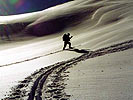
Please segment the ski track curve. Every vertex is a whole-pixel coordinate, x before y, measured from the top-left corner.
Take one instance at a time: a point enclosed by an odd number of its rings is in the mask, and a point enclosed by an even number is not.
[[[133,48],[133,40],[129,40],[131,41],[128,41],[117,44],[107,47],[96,50],[95,51],[84,54],[76,58],[73,58],[69,60],[56,63],[56,64],[48,66],[45,68],[40,69],[40,70],[35,72],[30,76],[24,79],[26,80],[22,81],[21,81],[19,85],[14,88],[11,94],[7,98],[3,99],[4,100],[6,99],[11,100],[17,100],[21,98],[22,99],[22,98],[26,97],[27,98],[23,100],[41,100],[42,100],[42,89],[48,86],[45,85],[48,77],[54,72],[58,73],[56,74],[60,74],[64,71],[72,66],[76,65],[77,63],[85,60],[88,59],[96,57],[101,56],[108,54],[122,51],[126,50],[131,49]],[[69,98],[69,95],[63,93],[63,95],[59,97],[57,94],[53,95],[53,92],[50,92],[49,90],[49,92],[52,96],[49,97],[45,96],[45,98],[51,98],[47,100],[56,98],[68,100],[64,98],[64,94],[66,98]],[[29,82],[32,82],[31,90],[30,90],[28,94],[28,91],[26,91],[24,92],[23,88],[28,87]],[[54,90],[51,91],[57,91],[58,89]],[[35,78],[33,82],[32,78]],[[61,85],[63,84],[58,84]],[[63,87],[62,88],[63,90]]]

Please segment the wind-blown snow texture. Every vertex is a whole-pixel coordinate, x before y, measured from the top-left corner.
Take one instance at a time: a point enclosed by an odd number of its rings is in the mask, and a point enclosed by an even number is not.
[[[88,33],[87,34],[86,38],[92,41],[96,39],[98,39],[99,40],[97,45],[103,44],[106,39],[106,42],[113,42],[118,40],[118,37],[122,39],[125,39],[125,37],[129,37],[132,38],[132,28],[133,20],[132,22],[133,13],[132,8],[133,10],[133,1],[131,0],[82,0],[75,0],[65,4],[53,7],[50,8],[43,11],[32,13],[19,15],[9,16],[1,16],[0,19],[0,23],[5,24],[25,22],[33,22],[26,28],[29,32],[30,33],[39,36],[56,33],[61,31],[69,27],[74,27],[76,31],[75,33],[77,33],[77,28],[81,34],[86,33]],[[101,40],[105,40],[103,41],[101,43]]]
[[[133,1],[131,0],[75,0],[70,2],[47,9],[42,11],[26,14],[17,15],[9,16],[0,16],[0,22],[1,26],[4,26],[5,28],[11,34],[16,34],[22,31],[27,34],[31,34],[37,36],[45,36],[39,40],[37,40],[31,41],[30,45],[25,44],[25,46],[6,50],[1,51],[0,53],[0,57],[2,57],[0,64],[3,65],[9,64],[20,61],[24,61],[27,59],[36,57],[38,55],[47,54],[47,52],[49,52],[57,50],[62,47],[61,37],[63,33],[65,33],[69,32],[74,36],[71,41],[73,46],[78,46],[79,49],[84,49],[88,48],[94,51],[95,50],[105,47],[109,47],[111,45],[119,43],[133,39],[133,10],[132,12],[133,6]],[[23,67],[29,69],[28,74],[24,74],[23,72],[24,70],[21,71],[23,77],[15,78],[17,81],[23,78],[24,76],[29,75],[29,73],[33,72],[33,66],[31,69],[31,64],[32,64],[36,63],[39,67],[34,67],[34,71],[35,70],[41,67],[39,65],[39,60],[38,58],[38,62],[33,63],[31,60],[30,64],[25,63],[17,65],[16,70],[16,74],[20,68],[23,69]],[[71,54],[62,52],[62,53],[57,55],[62,58],[59,59],[67,59],[62,56],[63,55]],[[51,64],[51,61],[49,60],[48,64],[46,64],[45,60],[42,60],[41,66]],[[5,72],[8,67],[0,68],[4,70]],[[9,85],[5,84],[0,87],[1,88],[2,86],[9,87],[7,86]],[[1,95],[3,96],[2,92],[0,90]],[[11,77],[9,83],[10,82],[12,82]],[[50,33],[50,36],[46,36],[44,35],[49,35]],[[3,76],[6,76],[4,72]],[[10,73],[8,74],[12,77],[13,75],[11,76]],[[54,56],[58,56],[56,55],[51,55]],[[48,59],[51,59],[50,56]],[[3,31],[6,33],[7,31]],[[23,66],[23,65],[23,64],[27,66]],[[8,53],[8,58],[7,56]],[[66,57],[69,58],[71,57]]]

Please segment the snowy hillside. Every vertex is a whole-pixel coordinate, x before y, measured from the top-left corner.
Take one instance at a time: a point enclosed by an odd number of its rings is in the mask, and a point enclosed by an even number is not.
[[[120,82],[124,82],[133,76],[132,72],[129,67],[133,67],[132,63],[131,63],[133,46],[132,40],[133,40],[133,0],[75,0],[70,2],[49,8],[45,10],[37,12],[25,14],[8,16],[0,16],[0,27],[4,26],[6,30],[10,33],[15,34],[24,34],[23,37],[16,37],[11,35],[12,38],[18,38],[21,40],[18,42],[14,41],[8,42],[4,45],[0,46],[0,95],[0,99],[3,98],[8,97],[9,100],[12,98],[15,100],[19,100],[21,98],[25,100],[33,100],[38,93],[38,87],[34,90],[32,88],[37,80],[42,79],[43,74],[41,74],[50,70],[50,75],[46,73],[45,75],[51,79],[51,75],[55,76],[54,75],[57,66],[61,66],[63,68],[69,65],[73,66],[74,70],[68,69],[70,72],[70,81],[62,81],[67,84],[66,89],[66,93],[71,95],[73,93],[74,97],[70,97],[73,100],[81,100],[84,94],[78,92],[72,92],[71,88],[70,88],[75,77],[77,82],[74,84],[77,86],[82,85],[84,93],[96,93],[98,90],[100,96],[100,91],[104,91],[100,87],[99,83],[94,85],[90,83],[89,84],[95,86],[95,90],[88,86],[88,91],[85,90],[86,83],[80,83],[80,78],[72,74],[73,72],[78,73],[80,69],[82,72],[91,73],[89,74],[81,75],[81,77],[88,81],[99,82],[91,77],[96,77],[106,79],[105,74],[110,81],[106,80],[107,83],[113,81],[113,77],[120,78],[117,77],[114,65],[120,62],[123,65],[119,65],[120,68],[126,66],[127,67],[126,71],[122,71],[119,75],[122,75],[123,81],[121,79]],[[62,51],[63,46],[62,35],[69,32],[73,37],[71,41],[73,47],[78,49],[82,49],[94,51],[90,56],[88,53],[86,58],[85,54],[64,50],[66,51]],[[10,95],[8,96],[10,89],[18,84],[19,81],[25,80],[25,78],[29,80],[30,86],[24,86],[24,90],[26,91],[22,97],[22,93],[18,94],[19,96]],[[129,88],[133,81],[133,80],[129,80],[125,88],[120,89],[116,89],[120,92],[121,90],[126,96],[130,96],[131,100],[133,97],[131,88],[130,92],[127,90],[130,95],[126,95],[125,89]],[[117,95],[112,93],[116,90],[113,88],[109,94],[110,98],[109,99],[107,95],[100,100],[116,100],[114,99],[122,100],[126,99],[116,98],[114,97]],[[113,74],[111,74],[98,72],[98,75],[94,76],[93,71],[96,73],[95,68],[100,70],[104,69]],[[100,81],[103,85],[102,87],[107,86],[109,87],[107,90],[115,87],[113,83],[105,84]],[[83,56],[85,61],[86,62],[80,60]],[[102,56],[106,54],[106,56],[99,58],[97,56]],[[122,86],[125,84],[120,85],[116,83],[118,87]],[[122,58],[130,54],[130,57]],[[95,64],[94,68],[89,67]],[[90,63],[90,58],[93,58],[91,63]],[[115,63],[114,59],[119,59]],[[85,71],[85,68],[90,69],[90,70]],[[45,91],[45,86],[44,88],[40,91]],[[44,94],[40,97],[45,98]],[[74,59],[79,60],[80,64],[77,64],[79,62]],[[95,96],[97,95],[89,94],[91,96]],[[93,99],[90,100],[99,100],[95,98]],[[34,36],[42,36],[40,37],[32,37]],[[103,68],[99,67],[99,63]],[[51,95],[46,93],[48,97]],[[79,99],[77,95],[81,95]],[[47,86],[49,84],[43,83]],[[27,33],[29,38],[27,39]],[[31,75],[35,71],[37,72]],[[93,91],[89,92],[89,89]],[[33,99],[27,99],[31,97]],[[87,98],[82,100],[88,100]],[[35,100],[41,100],[40,98]],[[120,72],[121,70],[116,69]],[[123,51],[128,49],[128,51]],[[113,55],[109,53],[114,53]],[[126,65],[123,63],[125,61]],[[77,65],[75,67],[75,62]],[[51,100],[47,98],[46,100]],[[129,59],[129,62],[126,60]],[[115,72],[115,75],[112,73]],[[81,58],[77,57],[81,56]],[[76,83],[79,83],[78,85]]]

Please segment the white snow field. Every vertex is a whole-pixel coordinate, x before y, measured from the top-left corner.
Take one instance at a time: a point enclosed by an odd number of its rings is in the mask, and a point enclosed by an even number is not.
[[[64,51],[56,52],[57,51],[62,50],[63,46],[62,35],[69,32],[73,37],[71,41],[73,46],[79,49],[89,49],[93,51],[101,48],[106,47],[129,40],[133,40],[133,0],[75,0],[70,2],[53,7],[47,9],[42,11],[31,13],[18,15],[4,16],[0,16],[0,24],[9,24],[27,22],[33,22],[25,28],[31,27],[40,23],[45,22],[50,20],[64,18],[63,22],[70,21],[69,23],[64,23],[66,24],[62,31],[55,33],[51,35],[37,38],[27,41],[29,42],[23,40],[23,45],[19,44],[19,42],[15,43],[7,43],[5,49],[0,50],[0,99],[6,97],[11,89],[13,87],[36,70],[61,61],[65,61],[72,58],[80,56],[82,54],[68,51]],[[70,68],[69,81],[65,82],[68,84],[65,90],[68,94],[73,95],[70,99],[73,100],[133,100],[133,66],[133,61],[132,63],[133,55],[133,49],[128,50],[120,52],[99,57],[92,58],[78,64],[74,67]],[[1,49],[3,45],[2,44],[0,47]],[[35,57],[39,58],[33,59]],[[26,60],[31,59],[28,61]]]
[[[133,55],[132,57],[133,53],[132,50],[129,50],[117,53],[116,53],[94,58],[95,59],[90,59],[80,63],[77,65],[67,70],[70,72],[69,76],[69,80],[66,81],[65,84],[68,84],[65,89],[66,93],[72,95],[70,98],[70,100],[132,100],[133,98],[133,87],[132,89],[133,83],[133,77],[132,79],[133,73],[133,61],[132,63]]]

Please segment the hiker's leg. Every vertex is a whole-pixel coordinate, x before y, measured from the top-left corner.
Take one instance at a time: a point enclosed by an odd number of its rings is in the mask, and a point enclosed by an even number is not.
[[[67,45],[67,42],[64,42],[64,46],[63,49],[64,51]]]
[[[69,47],[70,48],[72,48],[71,45],[70,41],[69,43],[68,41]]]

